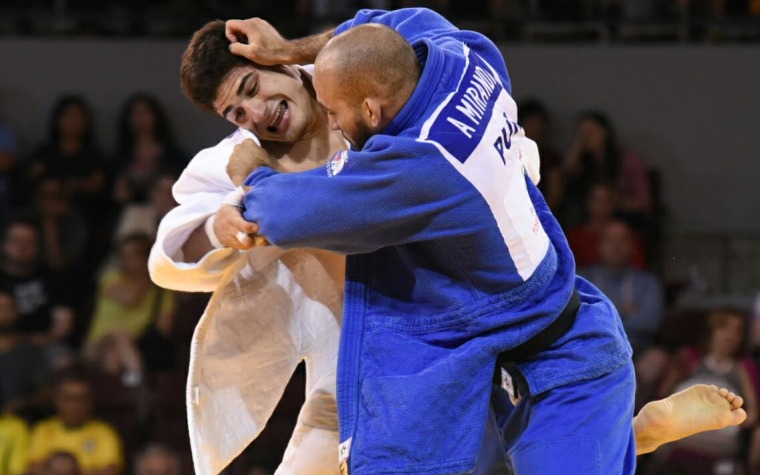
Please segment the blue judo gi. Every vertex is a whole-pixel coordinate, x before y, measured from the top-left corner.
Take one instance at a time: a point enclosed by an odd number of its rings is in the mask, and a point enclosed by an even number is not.
[[[411,43],[424,69],[409,102],[382,132],[369,139],[362,150],[340,151],[321,169],[282,175],[265,166],[252,173],[245,184],[254,186],[245,197],[245,218],[259,224],[262,233],[276,246],[321,248],[348,254],[344,310],[337,384],[342,460],[349,474],[408,474],[509,473],[509,467],[519,474],[599,474],[632,473],[636,463],[632,426],[634,383],[630,348],[615,308],[595,287],[575,275],[574,262],[565,237],[536,187],[525,174],[519,149],[525,135],[517,123],[517,113],[504,60],[495,45],[480,33],[458,30],[441,16],[427,9],[408,9],[391,12],[364,10],[338,28],[337,33],[367,22],[381,23],[396,29]],[[547,349],[517,362],[530,392],[515,408],[491,382],[497,355],[532,338],[555,320],[567,304],[575,287],[582,301],[572,328]]]

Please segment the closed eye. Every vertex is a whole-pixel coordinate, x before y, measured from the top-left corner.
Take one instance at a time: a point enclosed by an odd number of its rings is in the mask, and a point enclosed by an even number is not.
[[[259,85],[259,81],[256,81],[250,89],[248,93],[248,97],[253,97],[258,93]]]

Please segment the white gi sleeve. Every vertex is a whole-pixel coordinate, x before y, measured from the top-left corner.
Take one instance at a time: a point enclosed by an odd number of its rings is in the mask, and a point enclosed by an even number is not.
[[[226,172],[226,166],[235,145],[248,137],[258,141],[252,133],[239,129],[213,147],[202,150],[191,161],[178,180],[173,189],[174,196],[179,205],[168,213],[161,221],[148,263],[152,280],[158,285],[172,290],[196,292],[212,292],[220,284],[224,271],[245,258],[244,253],[229,248],[213,249],[197,262],[183,262],[182,247],[190,235],[198,226],[202,226],[207,218],[217,211],[223,198],[234,187]]]

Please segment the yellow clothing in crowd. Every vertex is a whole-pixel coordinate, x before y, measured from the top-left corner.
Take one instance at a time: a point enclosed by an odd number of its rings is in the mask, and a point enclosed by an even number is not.
[[[15,416],[9,415],[0,415],[0,475],[20,475],[24,473],[28,467],[29,431],[27,424],[21,419]]]
[[[94,343],[107,334],[115,330],[126,330],[132,338],[137,340],[158,315],[174,311],[175,305],[174,295],[170,292],[154,286],[150,289],[139,305],[131,307],[123,305],[107,296],[105,290],[109,287],[123,278],[120,270],[111,270],[104,274],[100,282],[96,306],[87,340],[88,344]]]
[[[59,417],[52,417],[39,422],[34,428],[32,432],[29,458],[32,463],[43,461],[55,452],[64,451],[69,452],[75,456],[84,471],[103,468],[113,465],[119,467],[123,466],[123,458],[120,438],[115,431],[108,424],[96,420],[92,420],[79,427],[67,428]]]

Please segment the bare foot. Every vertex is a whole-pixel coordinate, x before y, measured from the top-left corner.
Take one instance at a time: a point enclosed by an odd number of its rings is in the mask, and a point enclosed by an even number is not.
[[[650,453],[663,444],[684,438],[698,433],[740,424],[747,418],[746,412],[742,408],[743,398],[725,389],[712,385],[699,384],[690,387],[667,398],[651,402],[645,405],[633,421],[638,454]]]

